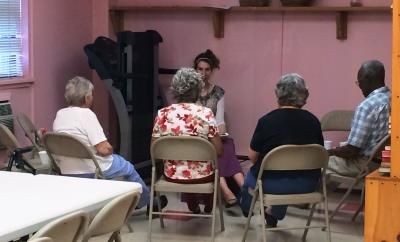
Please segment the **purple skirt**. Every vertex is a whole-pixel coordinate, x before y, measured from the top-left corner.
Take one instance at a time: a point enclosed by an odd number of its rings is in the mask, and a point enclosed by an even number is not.
[[[219,157],[218,161],[219,175],[222,177],[230,177],[240,172],[243,173],[240,163],[236,156],[235,147],[233,139],[227,137],[222,140],[223,142],[223,146],[224,150],[223,155]]]

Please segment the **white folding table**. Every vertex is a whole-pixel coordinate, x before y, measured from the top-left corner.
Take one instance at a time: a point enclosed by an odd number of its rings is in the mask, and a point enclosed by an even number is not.
[[[132,182],[108,180],[81,178],[63,176],[45,175],[34,175],[27,173],[8,172],[0,171],[0,242],[9,241],[34,232],[56,218],[75,211],[82,210],[86,212],[96,211],[118,195],[131,191],[143,192],[140,184]]]

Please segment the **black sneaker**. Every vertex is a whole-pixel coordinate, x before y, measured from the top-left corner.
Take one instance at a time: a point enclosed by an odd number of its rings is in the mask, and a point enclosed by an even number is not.
[[[267,213],[265,213],[265,220],[268,228],[273,228],[277,227],[278,220],[274,217],[271,215]]]

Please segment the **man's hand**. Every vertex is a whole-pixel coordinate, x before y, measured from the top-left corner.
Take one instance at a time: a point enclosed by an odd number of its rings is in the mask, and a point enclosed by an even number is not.
[[[330,156],[337,156],[346,159],[354,159],[358,157],[359,157],[360,149],[360,148],[351,145],[347,145],[345,146],[339,147],[332,149],[328,150],[329,157]]]

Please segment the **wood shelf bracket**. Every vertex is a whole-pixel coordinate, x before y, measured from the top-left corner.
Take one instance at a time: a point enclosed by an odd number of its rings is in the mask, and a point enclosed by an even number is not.
[[[347,39],[347,25],[348,13],[344,11],[339,11],[341,12],[337,12],[336,17],[336,38],[339,40],[343,40]]]
[[[214,37],[219,38],[223,38],[224,36],[224,24],[225,10],[215,10],[213,14],[213,21]]]
[[[110,18],[113,30],[114,30],[114,34],[117,35],[117,33],[118,33],[124,30],[124,11],[118,10],[110,10],[109,13]]]

